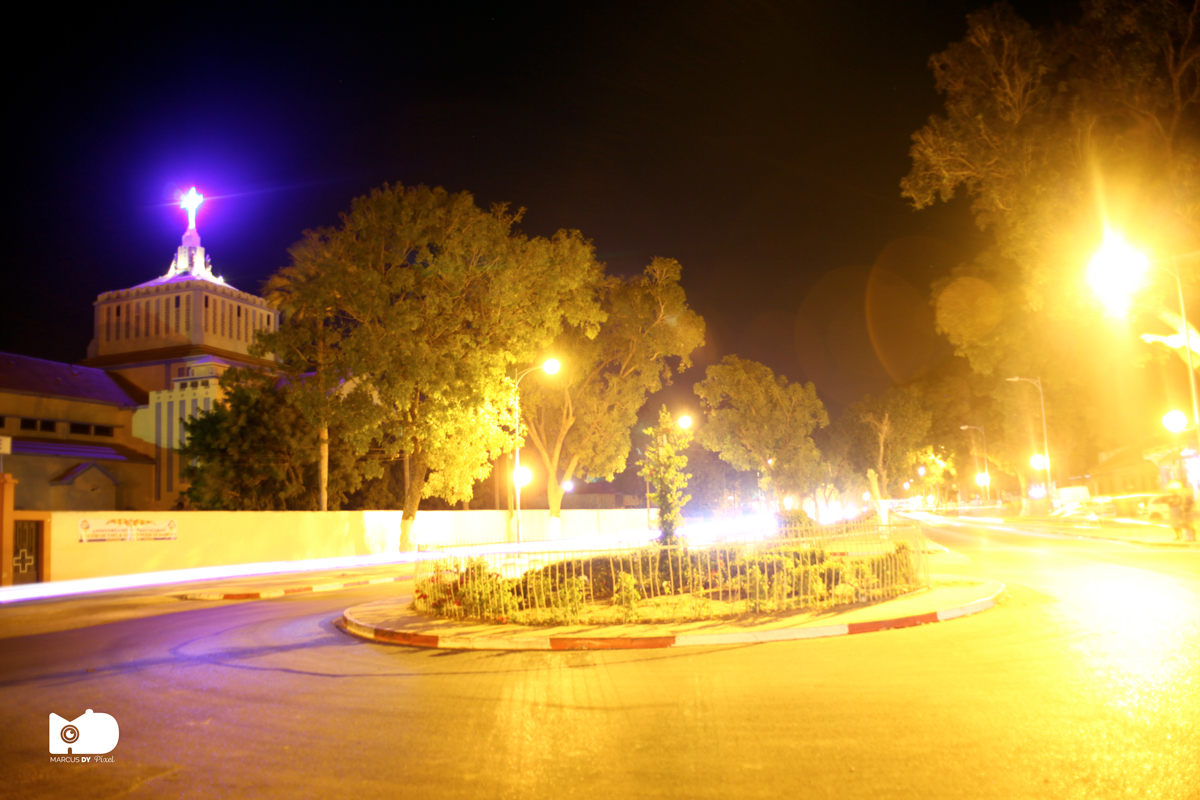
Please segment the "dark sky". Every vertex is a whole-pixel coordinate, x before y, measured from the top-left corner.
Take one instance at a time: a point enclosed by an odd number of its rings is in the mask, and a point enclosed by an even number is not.
[[[91,334],[91,303],[99,292],[136,285],[164,273],[186,223],[173,194],[194,184],[207,198],[197,225],[217,271],[238,288],[255,292],[305,228],[335,223],[352,198],[388,180],[473,191],[481,206],[502,200],[528,209],[523,230],[543,235],[565,226],[583,231],[612,270],[633,274],[658,255],[679,259],[691,304],[709,321],[709,343],[697,361],[702,366],[730,353],[764,361],[793,380],[812,380],[833,408],[916,374],[947,351],[931,334],[927,283],[969,255],[980,241],[963,203],[915,213],[899,197],[898,182],[908,169],[909,137],[939,105],[926,60],[965,33],[965,15],[980,3],[964,1],[690,2],[566,3],[550,10],[513,4],[394,4],[385,12],[325,3],[325,11],[220,11],[203,4],[163,4],[151,15],[104,10],[68,18],[57,10],[23,30],[9,55],[12,128],[7,206],[15,250],[6,260],[0,350],[65,361],[81,360]],[[1075,4],[1018,2],[1018,12],[1038,23],[1072,17]]]

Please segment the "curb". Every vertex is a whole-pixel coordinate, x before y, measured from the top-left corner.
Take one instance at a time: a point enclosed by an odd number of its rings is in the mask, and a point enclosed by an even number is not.
[[[276,598],[296,594],[334,591],[340,589],[391,582],[399,582],[412,579],[412,575],[379,577],[339,582],[334,582],[251,592],[227,592],[217,591],[188,593],[182,596],[186,600],[247,600]]]
[[[460,636],[432,634],[378,627],[357,621],[352,615],[353,609],[347,609],[335,623],[345,633],[376,642],[437,649],[489,650],[620,650],[723,645],[735,645],[822,638],[904,628],[950,620],[984,611],[994,606],[996,597],[1006,589],[1003,583],[1000,588],[987,597],[963,605],[926,613],[883,620],[820,626],[773,629],[755,632],[735,632],[711,634],[688,634],[640,637],[566,636],[494,636],[488,635]]]

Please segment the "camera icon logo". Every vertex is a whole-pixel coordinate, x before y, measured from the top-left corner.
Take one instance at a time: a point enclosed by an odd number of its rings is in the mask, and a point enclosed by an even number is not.
[[[105,713],[95,713],[89,708],[85,713],[74,720],[68,720],[54,713],[49,714],[49,753],[56,755],[101,755],[111,752],[117,745],[119,738],[119,725],[113,716]]]

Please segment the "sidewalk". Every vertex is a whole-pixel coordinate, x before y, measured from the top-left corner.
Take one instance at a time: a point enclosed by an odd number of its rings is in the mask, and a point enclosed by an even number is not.
[[[990,609],[1005,586],[997,581],[971,579],[950,575],[933,575],[933,588],[872,606],[816,613],[797,612],[742,619],[615,625],[584,625],[545,627],[482,623],[424,616],[410,609],[411,595],[371,602],[347,609],[337,624],[347,633],[377,642],[432,648],[491,650],[567,650],[632,649],[745,644],[829,637],[909,627],[952,619]]]

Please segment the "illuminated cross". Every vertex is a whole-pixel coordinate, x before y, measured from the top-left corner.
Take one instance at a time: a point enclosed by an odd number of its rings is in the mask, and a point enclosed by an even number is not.
[[[196,210],[203,201],[203,195],[199,194],[193,186],[182,198],[180,207],[186,209],[188,213],[188,229],[192,230],[196,228],[195,221]]]
[[[35,560],[25,549],[21,549],[18,556],[14,560],[14,565],[20,573],[24,573],[35,564]]]

